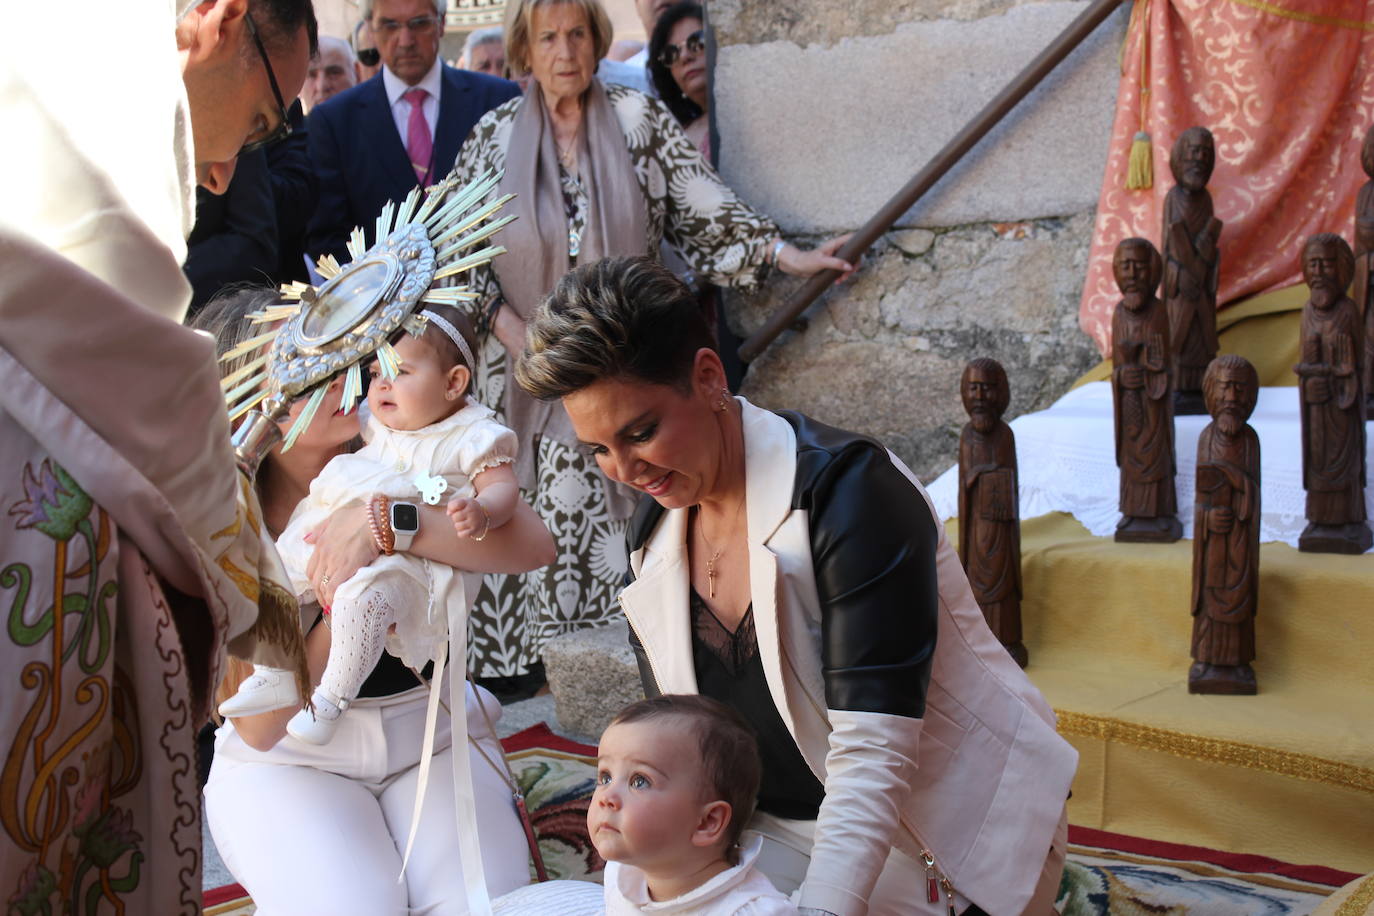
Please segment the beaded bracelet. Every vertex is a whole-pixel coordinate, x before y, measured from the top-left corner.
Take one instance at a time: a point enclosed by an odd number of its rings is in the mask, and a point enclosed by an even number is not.
[[[384,495],[378,495],[373,497],[369,504],[368,523],[375,544],[382,553],[389,556],[394,554],[395,534],[391,527],[388,513],[389,507],[389,498]]]

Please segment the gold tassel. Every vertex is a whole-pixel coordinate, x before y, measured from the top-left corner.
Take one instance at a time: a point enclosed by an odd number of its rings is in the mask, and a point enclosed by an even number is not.
[[[1136,30],[1140,49],[1140,68],[1138,76],[1139,92],[1139,127],[1133,138],[1128,160],[1128,170],[1125,184],[1126,190],[1140,190],[1153,188],[1152,152],[1151,139],[1146,129],[1150,90],[1149,85],[1149,0],[1139,0],[1132,11],[1132,20],[1128,28],[1128,36],[1132,27]]]
[[[306,708],[312,708],[311,699],[313,687],[307,665],[297,602],[293,596],[263,576],[258,615],[249,631],[257,641],[253,653],[253,661],[291,672]]]
[[[1134,136],[1130,150],[1126,188],[1130,190],[1148,189],[1152,187],[1153,181],[1152,156],[1152,146],[1149,134],[1139,130]]]

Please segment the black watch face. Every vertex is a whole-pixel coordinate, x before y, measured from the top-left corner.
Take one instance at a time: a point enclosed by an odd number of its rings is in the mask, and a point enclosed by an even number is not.
[[[416,506],[409,504],[394,504],[392,508],[392,530],[413,532],[418,530],[418,511]]]

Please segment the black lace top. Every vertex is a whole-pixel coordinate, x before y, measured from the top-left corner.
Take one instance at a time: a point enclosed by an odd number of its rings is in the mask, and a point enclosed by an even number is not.
[[[759,742],[762,765],[762,777],[757,808],[784,819],[815,820],[825,789],[805,761],[772,700],[759,654],[751,606],[734,632],[726,628],[694,589],[690,597],[694,667],[700,693],[735,708],[754,730]]]

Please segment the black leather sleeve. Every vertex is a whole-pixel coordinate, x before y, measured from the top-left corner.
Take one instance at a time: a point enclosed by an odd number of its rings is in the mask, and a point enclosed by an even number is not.
[[[800,448],[797,476],[808,484],[797,491],[797,501],[809,514],[814,571],[822,612],[822,663],[829,708],[923,718],[938,628],[937,533],[935,519],[924,499],[875,441],[855,437],[840,448]]]

